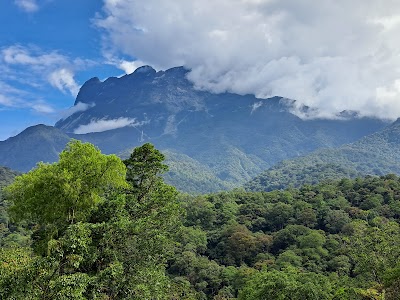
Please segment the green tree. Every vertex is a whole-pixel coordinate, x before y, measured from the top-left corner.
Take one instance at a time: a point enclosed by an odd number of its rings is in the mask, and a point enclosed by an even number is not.
[[[281,203],[283,202],[273,203],[272,205],[267,211],[265,217],[267,225],[269,230],[276,230],[283,229],[285,225],[286,225],[290,218],[292,218],[294,213],[293,207],[289,204]]]
[[[102,201],[103,197],[112,190],[127,187],[125,179],[126,173],[124,165],[116,155],[104,155],[94,146],[88,143],[83,143],[79,141],[71,141],[60,155],[59,162],[52,164],[39,163],[37,167],[28,173],[17,177],[14,183],[6,188],[7,198],[12,204],[9,211],[14,220],[27,220],[42,225],[52,224],[59,227],[85,220],[98,203]]]
[[[400,249],[398,245],[400,245],[400,227],[398,223],[385,221],[379,222],[379,217],[375,222],[377,226],[369,226],[365,221],[357,221],[352,223],[353,229],[353,233],[348,237],[347,241],[349,245],[348,249],[350,257],[355,265],[354,269],[354,273],[365,280],[374,282],[382,285],[384,281],[385,272],[397,264],[400,258]]]
[[[184,286],[173,282],[166,276],[165,267],[168,258],[173,249],[175,236],[180,227],[180,210],[175,189],[165,184],[159,175],[161,170],[166,169],[161,157],[156,165],[153,160],[148,160],[151,168],[139,160],[153,155],[142,157],[143,149],[135,150],[139,157],[131,156],[132,161],[142,168],[134,168],[127,164],[130,171],[128,183],[125,179],[126,168],[123,162],[115,156],[104,155],[92,145],[72,141],[60,155],[60,161],[51,165],[39,164],[37,168],[17,179],[7,190],[7,196],[11,204],[11,212],[14,219],[33,223],[35,230],[33,235],[35,254],[19,268],[9,264],[0,266],[0,289],[13,280],[12,269],[18,276],[15,285],[10,286],[12,293],[4,299],[21,299],[15,291],[20,290],[18,284],[22,283],[26,291],[24,299],[94,299],[165,299],[174,294],[181,294],[185,292]],[[136,184],[135,178],[142,178],[142,184]],[[139,172],[150,172],[145,174]]]
[[[322,275],[310,272],[301,272],[293,268],[289,268],[283,271],[279,271],[275,270],[269,271],[264,270],[255,274],[248,279],[247,283],[239,293],[238,300],[261,300],[265,299],[288,300],[316,300],[331,299],[332,293],[332,286],[328,278]]]
[[[137,193],[138,202],[139,201],[154,188],[161,179],[160,175],[168,170],[168,166],[163,163],[165,156],[150,143],[146,143],[139,147],[135,148],[129,158],[123,161],[127,168],[127,181],[130,182],[133,191]]]

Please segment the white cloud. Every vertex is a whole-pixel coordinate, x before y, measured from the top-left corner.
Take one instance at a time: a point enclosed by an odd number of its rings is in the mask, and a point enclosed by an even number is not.
[[[141,126],[146,122],[137,122],[136,119],[126,118],[122,117],[120,118],[108,120],[107,119],[93,120],[88,124],[84,125],[81,125],[77,128],[74,131],[75,134],[84,134],[94,132],[101,132],[124,127],[130,126],[132,127]]]
[[[10,45],[12,46],[0,48],[0,91],[0,109],[17,109],[19,110],[28,109],[36,113],[43,114],[55,119],[65,116],[68,112],[59,107],[63,107],[62,103],[54,104],[49,103],[52,99],[44,99],[43,96],[44,91],[51,91],[51,87],[69,94],[75,99],[80,87],[74,78],[74,73],[91,66],[95,63],[89,60],[73,59],[56,51],[45,51],[35,46]],[[86,109],[81,104],[73,110]]]
[[[10,107],[14,105],[14,101],[5,95],[0,94],[0,105],[1,105],[5,106]]]
[[[36,1],[37,0],[15,0],[14,3],[21,9],[26,12],[31,13],[35,12],[39,10],[39,7]]]
[[[1,72],[0,75],[0,109],[21,108],[30,108],[36,111],[35,107],[39,107],[39,105],[44,104],[40,100],[35,100],[29,101],[23,98],[29,98],[28,93],[22,90],[16,88],[1,80]]]
[[[72,96],[76,97],[79,91],[80,87],[76,82],[74,79],[74,75],[70,70],[63,68],[62,68],[52,72],[49,76],[49,81],[51,85],[55,87],[64,92],[69,91]]]
[[[190,1],[148,0],[104,0],[103,16],[97,19],[96,24],[106,32],[105,40],[109,51],[143,61],[159,69],[183,65],[193,70],[188,76],[198,88],[218,92],[229,91],[243,94],[252,93],[260,97],[278,95],[298,100],[296,105],[305,105],[315,108],[314,113],[321,117],[332,117],[344,110],[357,110],[363,115],[394,119],[400,116],[400,90],[396,88],[400,75],[400,0],[328,0],[324,1],[302,0],[222,0],[214,1],[194,0]]]
[[[0,54],[0,65],[3,69],[7,68],[9,71],[7,78],[13,78],[20,81],[25,79],[29,85],[39,87],[45,83],[49,83],[64,93],[67,89],[74,98],[79,90],[79,85],[74,79],[74,72],[85,68],[94,63],[88,60],[72,59],[55,51],[46,52],[39,48],[34,46],[29,46],[25,47],[20,45],[12,45],[1,49]]]
[[[263,102],[262,101],[258,101],[258,102],[253,103],[251,113],[249,114],[252,114],[254,112],[263,105]]]
[[[138,61],[129,61],[123,60],[116,66],[125,72],[126,74],[130,74],[132,73],[138,68],[146,64],[142,63],[144,62]]]
[[[48,53],[43,52],[41,49],[32,46],[28,47],[24,47],[20,45],[13,45],[8,47],[3,48],[1,52],[3,60],[8,64],[13,65],[27,65],[41,69],[54,65],[67,64],[69,59],[66,56],[62,55],[55,51],[52,51]]]
[[[79,102],[78,103],[71,107],[65,110],[60,113],[62,119],[65,119],[75,113],[80,112],[86,111],[88,109],[95,106],[94,102],[90,104]]]
[[[35,111],[39,113],[48,114],[50,114],[55,113],[55,112],[54,108],[49,105],[45,103],[35,103],[31,105],[31,108]]]
[[[27,94],[21,91],[14,89],[5,90],[1,90],[2,87],[7,87],[7,85],[0,81],[0,110],[7,109],[29,109],[37,113],[41,114],[45,114],[47,115],[56,113],[56,110],[49,104],[39,99],[28,99],[30,100],[23,99]]]
[[[104,52],[102,53],[106,60],[106,63],[112,65],[121,70],[125,72],[124,73],[123,75],[132,73],[138,68],[147,64],[142,61],[138,60],[131,60],[121,59],[114,56],[113,53],[108,50],[102,51]]]

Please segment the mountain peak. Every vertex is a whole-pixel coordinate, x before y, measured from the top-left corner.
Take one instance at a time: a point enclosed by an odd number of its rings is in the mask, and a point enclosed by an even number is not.
[[[33,132],[44,131],[48,131],[57,130],[52,126],[51,126],[43,124],[38,124],[26,128],[26,129],[21,132],[21,134],[25,134],[27,133],[29,134]]]
[[[59,138],[66,140],[70,138],[63,132],[57,128],[50,126],[42,124],[38,124],[38,125],[31,126],[22,131],[21,133],[9,139],[23,139],[26,137],[36,139],[39,137],[42,138],[48,138],[52,139]]]
[[[148,65],[143,65],[145,66],[142,66],[136,69],[133,73],[133,74],[144,73],[156,73],[156,70],[152,67]]]
[[[77,105],[78,102],[82,102],[81,97],[82,99],[82,93],[85,93],[85,91],[90,90],[96,90],[101,83],[102,85],[102,83],[98,77],[93,77],[85,82],[81,87],[79,91],[76,99],[74,105]]]

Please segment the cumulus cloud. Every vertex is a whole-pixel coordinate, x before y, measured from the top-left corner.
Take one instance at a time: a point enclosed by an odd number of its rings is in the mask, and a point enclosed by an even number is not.
[[[14,3],[21,9],[26,12],[31,13],[35,12],[39,10],[39,7],[36,1],[37,0],[15,0]]]
[[[81,125],[77,128],[74,131],[75,134],[83,134],[95,132],[101,132],[119,128],[121,128],[129,126],[134,127],[141,126],[146,122],[137,122],[136,119],[121,117],[122,118],[112,119],[109,120],[107,119],[92,120],[89,124],[83,125]]]
[[[103,29],[108,51],[114,51],[115,55],[126,55],[162,69],[179,65],[184,65],[192,70],[189,76],[197,88],[220,92],[229,91],[243,94],[252,93],[261,98],[277,95],[297,100],[295,110],[300,115],[302,105],[312,107],[313,116],[332,118],[344,110],[358,111],[361,115],[392,119],[400,117],[400,38],[400,2],[393,0],[329,0],[323,1],[301,0],[228,0],[208,1],[198,0],[186,1],[150,0],[146,1],[132,0],[104,0],[103,14],[96,21],[97,26]]]

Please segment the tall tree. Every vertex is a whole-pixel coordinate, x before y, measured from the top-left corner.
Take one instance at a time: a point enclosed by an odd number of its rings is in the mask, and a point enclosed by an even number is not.
[[[39,163],[37,167],[31,171],[16,178],[14,183],[6,189],[7,197],[11,200],[12,204],[9,211],[14,220],[26,220],[34,222],[40,225],[47,225],[52,224],[56,226],[66,225],[81,221],[85,221],[93,208],[101,201],[105,195],[113,190],[128,186],[125,180],[126,172],[125,167],[119,158],[114,155],[104,155],[94,146],[88,143],[83,143],[79,141],[72,141],[67,146],[65,150],[61,152],[59,162],[52,164]]]
[[[126,168],[123,162],[115,156],[104,155],[92,145],[79,142],[71,142],[61,154],[59,162],[52,164],[39,164],[37,168],[18,178],[7,190],[7,196],[12,205],[10,211],[14,219],[31,222],[35,229],[33,237],[35,254],[25,267],[17,269],[22,279],[16,282],[20,285],[10,290],[8,298],[18,297],[19,286],[31,286],[25,297],[29,299],[93,299],[165,299],[170,295],[185,292],[182,286],[174,285],[166,275],[165,270],[166,261],[174,243],[174,236],[179,229],[180,211],[176,197],[177,193],[174,188],[165,184],[159,175],[161,170],[166,168],[160,155],[158,161],[148,158],[158,151],[151,145],[137,149],[131,157],[133,165],[127,164],[129,168],[129,182],[126,181]],[[12,278],[10,266],[0,264],[0,290],[5,288]]]
[[[146,143],[139,147],[135,148],[129,158],[123,161],[127,168],[127,181],[131,184],[133,192],[136,192],[139,201],[155,188],[161,179],[159,175],[160,175],[168,170],[168,166],[163,163],[165,156],[150,143]]]

